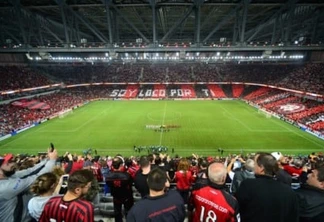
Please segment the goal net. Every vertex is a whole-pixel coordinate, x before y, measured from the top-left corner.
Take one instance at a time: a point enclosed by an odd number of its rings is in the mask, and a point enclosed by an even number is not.
[[[272,114],[271,113],[267,111],[262,109],[258,109],[258,113],[265,116],[267,118],[271,118],[272,116]]]
[[[63,118],[67,116],[68,115],[73,113],[73,110],[72,109],[68,109],[68,110],[63,111],[59,113],[58,117],[61,118]]]

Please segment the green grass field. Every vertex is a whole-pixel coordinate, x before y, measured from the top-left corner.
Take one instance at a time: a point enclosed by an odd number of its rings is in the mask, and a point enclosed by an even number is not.
[[[203,155],[218,155],[217,149],[220,147],[224,149],[224,155],[231,153],[266,151],[279,151],[290,154],[307,154],[324,150],[324,141],[317,138],[275,118],[266,118],[264,114],[258,113],[256,109],[240,101],[99,101],[83,106],[64,118],[59,118],[49,121],[4,141],[0,142],[0,153],[24,153],[37,154],[37,152],[46,150],[50,142],[53,142],[61,154],[67,151],[74,153],[80,153],[87,148],[97,149],[99,155],[114,155],[118,153],[125,155],[134,155],[133,146],[163,145],[175,149],[175,153],[182,155],[189,155],[196,153]],[[170,129],[170,132],[156,132],[151,129],[146,129],[145,125],[177,125],[181,128]]]

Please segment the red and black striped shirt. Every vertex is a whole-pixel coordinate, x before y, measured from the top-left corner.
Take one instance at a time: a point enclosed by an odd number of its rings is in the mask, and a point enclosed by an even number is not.
[[[41,222],[47,222],[51,221],[60,222],[71,222],[69,221],[78,222],[94,222],[94,209],[92,203],[85,200],[79,199],[75,199],[71,201],[64,201],[62,196],[57,196],[52,198],[47,202],[45,206],[42,214],[39,220]]]

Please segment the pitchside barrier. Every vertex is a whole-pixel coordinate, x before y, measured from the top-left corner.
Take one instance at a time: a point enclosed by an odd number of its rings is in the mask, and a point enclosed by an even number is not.
[[[64,111],[58,113],[58,117],[61,118],[63,118],[67,116],[68,115],[73,113],[73,109],[68,109]]]

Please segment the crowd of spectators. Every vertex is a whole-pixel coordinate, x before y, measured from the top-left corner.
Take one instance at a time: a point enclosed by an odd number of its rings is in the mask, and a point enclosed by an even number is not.
[[[308,126],[309,128],[321,133],[324,133],[323,121],[324,123],[324,106],[322,102],[316,100],[299,97],[286,92],[283,92],[279,90],[261,90],[266,88],[261,88],[251,93],[244,98],[258,105],[264,109],[274,112],[292,121]],[[282,109],[282,106],[285,107],[285,105],[289,105],[286,108]]]
[[[0,66],[0,91],[21,89],[47,85],[53,83],[46,77],[47,76],[41,75],[36,71],[29,67],[25,66]]]
[[[46,72],[51,78],[62,81],[67,85],[72,84],[86,83],[109,82],[138,82],[143,68],[139,65],[127,64],[121,65],[113,64],[115,65],[97,66],[84,65],[80,66],[55,66],[37,67],[38,71]]]
[[[224,82],[242,82],[268,84],[293,89],[322,94],[324,90],[323,81],[323,76],[324,64],[308,63],[302,65],[280,64],[217,64],[187,63],[155,63],[147,64],[127,63],[125,64],[85,65],[72,65],[44,66],[29,67],[23,66],[4,66],[0,67],[0,77],[4,80],[0,84],[0,90],[13,90],[50,84],[63,82],[67,85],[71,84],[86,83],[109,82],[113,83],[128,82]]]
[[[50,107],[49,109],[42,109],[32,110],[25,108],[14,106],[10,104],[4,104],[0,105],[0,135],[4,135],[35,123],[47,118],[54,114],[66,109],[71,108],[83,102],[84,101],[81,97],[76,94],[64,91],[65,92],[61,92],[43,96],[41,96],[38,98],[34,98],[41,102],[47,103]]]
[[[323,94],[324,90],[324,64],[320,63],[309,63],[304,65],[304,66],[294,70],[294,71],[289,73],[286,77],[277,82],[272,82],[275,84],[279,86],[308,92],[312,92],[316,93]]]
[[[89,151],[82,155],[67,153],[58,157],[57,150],[49,150],[47,155],[34,156],[25,154],[15,156],[8,154],[0,158],[1,211],[0,216],[1,221],[32,221],[41,221],[58,220],[73,221],[78,219],[85,222],[103,219],[108,216],[114,217],[116,221],[141,221],[154,220],[183,221],[186,217],[191,221],[197,221],[202,218],[207,219],[222,218],[226,221],[248,221],[284,221],[301,222],[308,221],[321,222],[324,218],[324,157],[322,153],[312,153],[307,156],[296,156],[284,155],[280,152],[232,155],[231,154],[203,157],[195,154],[187,157],[171,156],[166,153],[151,153],[147,155],[127,157],[118,154],[113,157],[95,152]],[[112,211],[109,215],[104,214],[106,206],[103,202],[109,201],[113,206]],[[9,192],[12,186],[17,187],[14,192]]]

